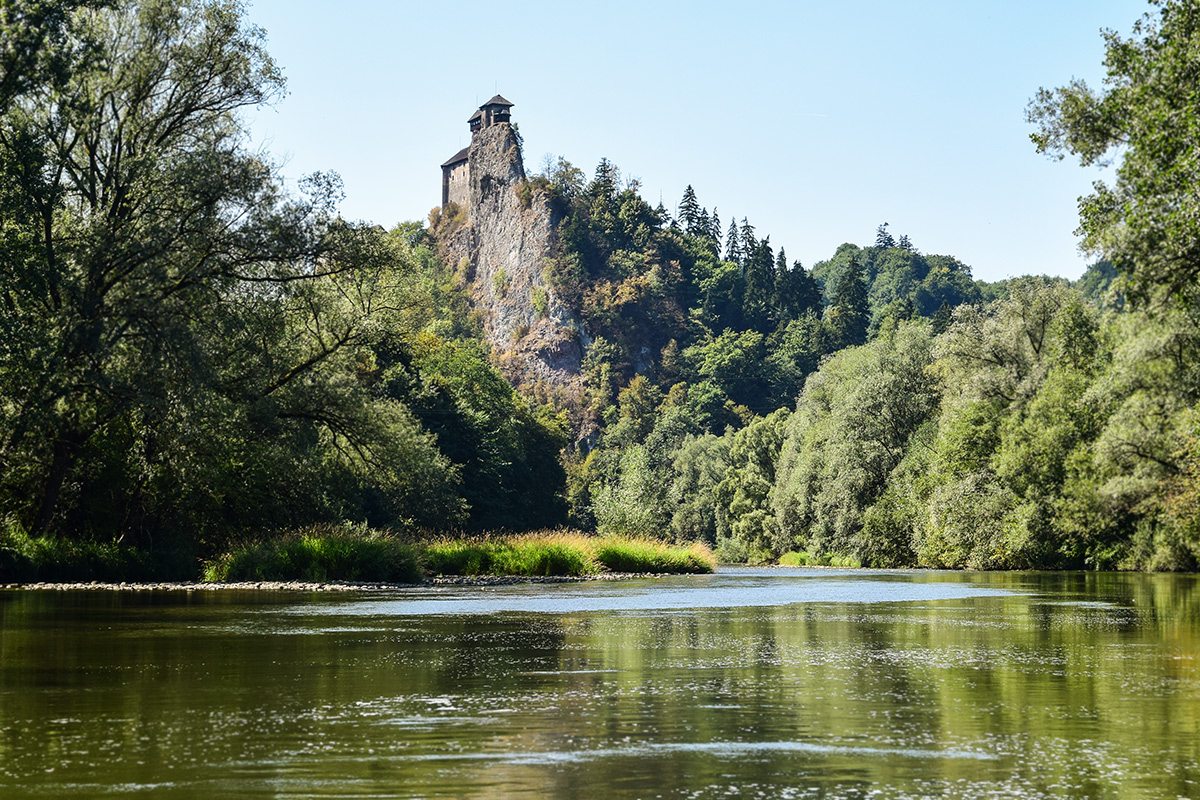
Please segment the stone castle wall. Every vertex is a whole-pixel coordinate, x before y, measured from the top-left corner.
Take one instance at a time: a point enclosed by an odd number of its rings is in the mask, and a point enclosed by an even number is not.
[[[470,170],[468,161],[459,164],[450,169],[446,181],[446,202],[453,203],[464,209],[468,209],[470,204]]]

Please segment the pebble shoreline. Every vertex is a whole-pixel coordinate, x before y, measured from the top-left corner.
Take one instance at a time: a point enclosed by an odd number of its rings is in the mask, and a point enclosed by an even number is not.
[[[319,582],[291,581],[191,582],[124,582],[120,583],[82,582],[0,583],[0,590],[45,591],[120,591],[143,592],[152,591],[171,592],[245,591],[302,592],[347,592],[386,591],[446,586],[482,587],[527,584],[577,583],[593,581],[611,581],[661,577],[666,574],[603,573],[589,576],[439,576],[420,583],[400,583],[337,581]]]

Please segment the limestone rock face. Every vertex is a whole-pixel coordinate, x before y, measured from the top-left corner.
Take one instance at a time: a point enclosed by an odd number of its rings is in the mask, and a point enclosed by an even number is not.
[[[509,123],[496,123],[476,133],[469,150],[469,202],[456,228],[436,231],[444,260],[451,267],[457,266],[468,282],[475,309],[480,313],[487,338],[505,374],[516,383],[546,399],[570,400],[581,393],[582,326],[574,313],[556,297],[545,276],[547,263],[556,255],[558,216],[546,191],[526,184],[519,139]]]

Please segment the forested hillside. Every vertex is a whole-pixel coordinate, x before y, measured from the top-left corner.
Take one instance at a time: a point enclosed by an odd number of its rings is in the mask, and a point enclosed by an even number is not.
[[[1080,84],[1039,94],[1029,109],[1038,149],[1091,162],[1120,147],[1115,181],[1081,203],[1084,234],[1098,261],[1078,283],[1034,276],[982,284],[964,263],[880,225],[864,245],[844,244],[825,261],[801,266],[764,230],[703,205],[690,185],[675,209],[651,206],[608,160],[590,177],[563,158],[515,188],[519,198],[543,191],[555,205],[558,245],[543,278],[583,327],[582,387],[571,397],[508,382],[457,266],[438,259],[438,224],[379,225],[341,218],[337,176],[312,175],[300,196],[288,194],[274,162],[248,146],[240,111],[278,96],[284,84],[262,41],[234,3],[60,0],[5,6],[0,90],[0,554],[36,542],[123,543],[167,565],[217,551],[229,542],[305,523],[348,520],[409,531],[528,529],[568,523],[586,530],[710,543],[729,561],[997,568],[1053,567],[1195,569],[1200,561],[1200,215],[1195,215],[1200,89],[1185,77],[1200,64],[1200,33],[1187,4],[1167,3],[1128,40],[1109,38],[1111,84],[1100,94]]]

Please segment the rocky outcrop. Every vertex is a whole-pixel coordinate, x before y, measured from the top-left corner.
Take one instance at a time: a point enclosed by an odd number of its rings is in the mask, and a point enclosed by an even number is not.
[[[435,230],[446,264],[457,267],[468,283],[474,305],[482,319],[485,334],[503,371],[515,383],[545,399],[567,401],[581,396],[582,329],[578,318],[555,294],[546,278],[547,266],[557,253],[558,216],[548,192],[526,181],[519,138],[509,123],[496,123],[475,133],[469,152],[469,202],[455,214],[442,214],[446,221]]]

